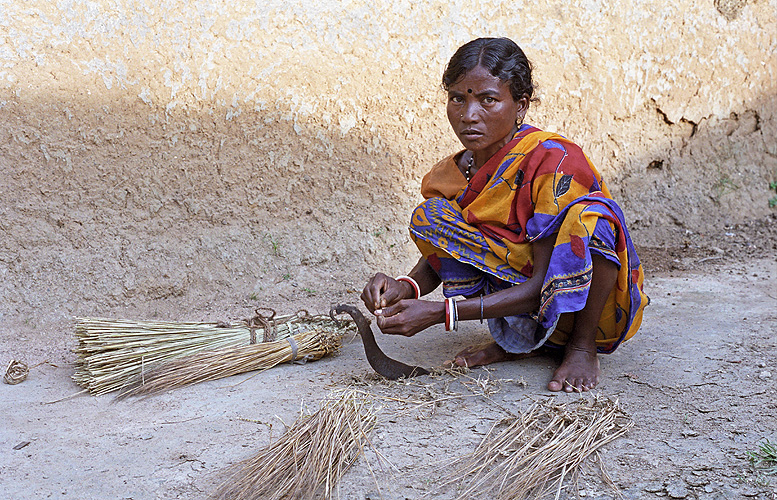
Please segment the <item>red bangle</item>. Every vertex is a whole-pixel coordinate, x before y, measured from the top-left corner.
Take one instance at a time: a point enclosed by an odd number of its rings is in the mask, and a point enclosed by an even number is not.
[[[458,313],[455,298],[445,298],[445,310],[446,314],[445,319],[445,331],[457,330],[458,326]]]
[[[420,298],[421,294],[420,287],[414,279],[409,276],[403,276],[405,275],[395,278],[396,281],[403,281],[409,283],[412,287],[414,291],[415,297],[413,298],[417,299]]]

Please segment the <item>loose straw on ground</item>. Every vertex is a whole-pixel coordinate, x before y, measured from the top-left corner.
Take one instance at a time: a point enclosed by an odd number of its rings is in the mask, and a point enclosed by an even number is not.
[[[172,322],[90,318],[79,318],[75,332],[78,342],[76,368],[73,378],[79,385],[96,395],[103,394],[123,388],[129,380],[160,363],[204,351],[228,349],[252,344],[252,340],[260,342],[280,339],[318,327],[335,328],[337,324],[327,316],[312,316],[301,310],[300,313],[276,317],[264,317],[257,313],[255,317],[235,325],[226,325],[214,323]]]
[[[3,379],[6,384],[13,385],[23,382],[27,377],[29,373],[29,367],[23,362],[15,360],[11,360],[4,375]]]
[[[582,462],[591,454],[607,443],[624,434],[633,423],[619,408],[617,403],[607,399],[594,398],[580,400],[569,405],[555,403],[551,401],[535,405],[519,417],[503,420],[508,426],[499,432],[493,426],[475,452],[456,460],[453,464],[453,471],[442,484],[462,483],[462,487],[458,499],[484,498],[501,500],[510,499],[541,498],[551,492],[560,491],[565,477],[576,473]]]
[[[280,438],[253,457],[228,468],[229,478],[222,484],[212,498],[216,500],[236,500],[261,499],[266,500],[331,498],[342,475],[363,452],[368,442],[368,436],[376,422],[376,412],[373,402],[355,391],[346,391],[331,395],[313,415],[300,417]]]
[[[217,351],[205,351],[159,364],[154,368],[135,376],[121,393],[120,397],[148,395],[196,383],[215,380],[250,371],[266,370],[282,363],[293,361],[304,362],[316,360],[339,349],[341,345],[342,333],[318,328],[301,333],[285,339]]]

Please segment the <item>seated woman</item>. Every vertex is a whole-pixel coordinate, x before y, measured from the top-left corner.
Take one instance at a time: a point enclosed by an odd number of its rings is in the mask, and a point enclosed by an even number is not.
[[[423,257],[407,275],[394,279],[380,272],[369,280],[361,297],[383,333],[411,336],[435,324],[445,323],[446,330],[456,329],[460,320],[487,320],[493,343],[467,349],[455,356],[455,364],[471,367],[520,358],[544,345],[564,349],[563,359],[548,385],[549,391],[585,391],[594,388],[600,379],[597,352],[610,353],[637,332],[648,297],[642,292],[643,272],[627,231],[622,214],[597,171],[579,147],[566,138],[523,123],[534,91],[530,64],[521,49],[507,38],[481,38],[465,44],[454,54],[443,75],[443,87],[448,92],[447,117],[464,150],[440,161],[422,180],[422,193],[426,200],[412,214],[410,232]],[[444,302],[418,300],[443,284]]]

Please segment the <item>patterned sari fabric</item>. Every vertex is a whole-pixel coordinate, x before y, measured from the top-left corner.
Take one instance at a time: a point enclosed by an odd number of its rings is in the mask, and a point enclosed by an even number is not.
[[[619,266],[617,282],[610,294],[598,326],[596,343],[599,352],[613,352],[622,341],[632,338],[641,324],[642,312],[649,300],[642,290],[643,271],[626,228],[621,210],[611,197],[598,172],[578,146],[561,136],[523,124],[510,142],[485,164],[468,183],[458,169],[456,155],[447,158],[433,167],[423,181],[422,192],[427,199],[413,213],[410,227],[411,235],[424,256],[441,277],[445,296],[472,296],[504,289],[526,281],[533,273],[532,242],[556,234],[556,241],[542,289],[539,309],[532,314],[489,320],[489,327],[496,341],[509,352],[527,352],[545,343],[557,346],[566,345],[575,313],[585,306],[592,278],[592,252],[614,262]]]

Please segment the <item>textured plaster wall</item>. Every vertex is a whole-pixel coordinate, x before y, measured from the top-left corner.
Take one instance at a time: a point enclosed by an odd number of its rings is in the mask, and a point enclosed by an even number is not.
[[[671,244],[691,234],[766,213],[776,171],[777,1],[539,1],[522,3],[493,1],[277,1],[239,2],[164,0],[0,1],[0,325],[31,317],[65,318],[75,314],[96,314],[124,305],[166,301],[193,306],[270,290],[289,278],[309,287],[334,278],[358,288],[372,269],[404,270],[416,259],[404,228],[423,174],[433,162],[459,147],[446,122],[439,80],[445,63],[459,45],[477,36],[508,36],[520,43],[534,64],[542,102],[529,111],[528,122],[559,132],[581,144],[608,179],[640,244]]]

